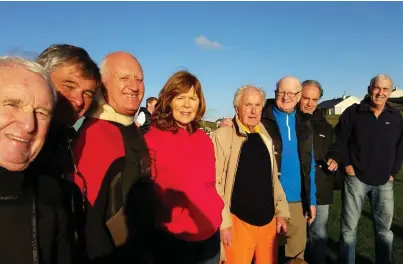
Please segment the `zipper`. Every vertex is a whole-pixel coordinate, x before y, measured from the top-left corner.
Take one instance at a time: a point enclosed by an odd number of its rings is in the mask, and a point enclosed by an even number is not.
[[[291,141],[291,134],[290,136],[291,133],[289,123],[289,114],[287,114],[286,117],[286,124],[288,131],[288,140]]]

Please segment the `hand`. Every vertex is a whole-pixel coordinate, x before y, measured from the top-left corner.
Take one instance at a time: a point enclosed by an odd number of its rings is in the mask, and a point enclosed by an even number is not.
[[[224,245],[229,246],[232,240],[232,235],[231,228],[226,228],[228,229],[224,229],[220,231],[220,233],[221,241]]]
[[[350,166],[346,166],[345,169],[346,173],[350,176],[355,176],[355,172],[354,169],[352,165],[348,165]]]
[[[305,218],[306,218],[309,225],[311,225],[314,220],[315,220],[316,216],[316,206],[312,205],[310,207],[311,214],[311,218],[308,217],[308,214],[306,214]]]
[[[220,123],[220,127],[226,127],[224,126],[233,127],[233,123],[231,119],[227,118],[223,119]]]
[[[389,181],[394,182],[394,178],[395,177],[391,176],[389,177]]]
[[[338,163],[334,160],[330,158],[329,158],[327,162],[329,172],[330,171],[336,171],[338,168]]]
[[[276,226],[277,234],[282,235],[286,235],[288,231],[287,224],[284,218],[282,217],[277,217],[276,220]]]

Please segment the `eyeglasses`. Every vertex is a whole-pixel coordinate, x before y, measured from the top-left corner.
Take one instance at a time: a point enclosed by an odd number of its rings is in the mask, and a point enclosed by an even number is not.
[[[284,97],[286,95],[290,98],[294,98],[296,96],[300,93],[300,91],[295,93],[289,92],[287,92],[275,90],[275,94],[280,97]]]

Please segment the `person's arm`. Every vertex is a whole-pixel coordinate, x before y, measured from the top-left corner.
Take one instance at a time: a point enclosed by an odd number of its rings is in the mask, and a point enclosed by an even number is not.
[[[145,123],[146,119],[144,112],[140,112],[136,120],[136,122],[135,122],[138,127],[142,126]]]
[[[391,176],[394,178],[391,180],[395,179],[401,168],[403,160],[403,121],[401,117],[400,118],[400,134],[398,142],[396,146],[396,154],[393,167],[392,166]]]
[[[217,129],[215,132],[213,132],[211,137],[214,145],[216,160],[216,188],[219,195],[224,202],[224,208],[222,214],[222,218],[223,218],[221,226],[221,230],[226,229],[232,226],[232,222],[229,205],[225,201],[224,197],[225,193],[225,188],[226,176],[227,168],[229,160],[229,152],[225,146],[227,146],[232,143],[230,143],[231,137],[230,133],[224,133],[232,129],[225,127]]]
[[[285,193],[283,188],[280,182],[279,177],[278,167],[277,165],[276,158],[273,156],[271,160],[272,160],[273,166],[273,183],[274,191],[275,209],[275,213],[276,217],[281,217],[285,219],[285,220],[289,220],[290,218],[289,208]],[[275,150],[274,145],[273,147],[273,154],[274,156]]]

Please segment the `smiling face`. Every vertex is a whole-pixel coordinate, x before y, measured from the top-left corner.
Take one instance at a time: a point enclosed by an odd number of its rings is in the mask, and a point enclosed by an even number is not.
[[[103,74],[102,78],[106,93],[106,101],[113,107],[115,111],[123,115],[130,116],[134,116],[136,113],[142,101],[144,94],[143,71],[139,63],[131,54],[117,52],[110,55],[106,58],[106,69],[101,73]]]
[[[320,99],[320,90],[317,86],[313,85],[305,85],[302,89],[302,95],[300,101],[300,108],[303,113],[307,113],[311,114],[316,110],[318,103]]]
[[[383,108],[392,92],[393,84],[391,80],[386,78],[380,77],[374,83],[370,89],[370,97],[373,105],[379,108]]]
[[[12,68],[0,68],[0,166],[12,171],[20,171],[25,169],[33,161],[40,151],[44,143],[49,126],[51,118],[52,109],[54,104],[51,89],[47,81],[39,75],[26,70],[20,66],[16,66]]]
[[[197,114],[199,108],[200,100],[195,91],[193,87],[186,93],[182,93],[174,97],[171,103],[172,112],[174,120],[175,120],[179,127],[186,128],[188,124],[192,122],[195,118]]]
[[[254,89],[246,89],[243,93],[240,99],[238,108],[236,110],[240,122],[251,130],[253,128],[258,125],[261,120],[261,115],[263,107],[264,102],[264,98],[258,90]]]
[[[296,105],[299,101],[301,97],[301,84],[297,78],[293,77],[289,76],[291,77],[286,77],[280,80],[277,87],[275,101],[276,99],[276,104],[279,109],[284,112],[290,113],[290,112],[294,111]]]
[[[82,73],[78,66],[79,65],[63,65],[56,68],[51,74],[51,79],[59,95],[59,99],[55,111],[55,120],[61,121],[67,125],[71,126],[84,115],[91,105],[97,86],[95,79],[84,78]]]

